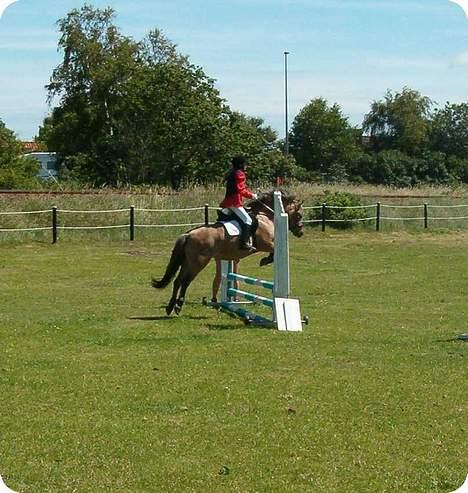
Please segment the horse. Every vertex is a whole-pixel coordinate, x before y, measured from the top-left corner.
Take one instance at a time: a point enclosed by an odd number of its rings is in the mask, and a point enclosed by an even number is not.
[[[218,222],[210,225],[200,226],[181,235],[175,242],[167,268],[161,279],[152,279],[152,286],[157,289],[166,288],[176,275],[173,285],[172,296],[166,307],[166,312],[169,316],[174,309],[176,315],[180,313],[184,303],[187,289],[196,277],[208,264],[212,258],[219,260],[232,260],[241,259],[258,252],[270,253],[267,257],[261,259],[260,265],[263,266],[273,262],[274,244],[274,229],[273,192],[263,194],[258,198],[247,202],[247,209],[258,225],[253,235],[253,243],[255,250],[240,250],[239,236],[228,236],[222,223]],[[298,201],[295,196],[282,192],[282,200],[284,209],[288,216],[289,230],[297,237],[301,237],[304,232],[302,201]]]

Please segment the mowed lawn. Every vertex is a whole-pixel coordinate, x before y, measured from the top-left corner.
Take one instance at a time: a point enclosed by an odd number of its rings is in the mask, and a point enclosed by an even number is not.
[[[171,292],[151,289],[150,279],[163,273],[173,242],[167,238],[157,242],[64,241],[54,246],[44,243],[0,246],[0,397],[0,473],[12,489],[21,492],[191,492],[410,493],[451,492],[461,485],[468,471],[468,343],[455,339],[458,334],[468,332],[468,233],[432,234],[322,233],[311,231],[291,244],[292,287],[311,323],[301,334],[245,327],[241,322],[200,305],[201,297],[210,295],[213,265],[190,288],[182,316],[165,319],[164,305]],[[242,263],[242,272],[270,278],[272,268],[258,269],[258,256]]]

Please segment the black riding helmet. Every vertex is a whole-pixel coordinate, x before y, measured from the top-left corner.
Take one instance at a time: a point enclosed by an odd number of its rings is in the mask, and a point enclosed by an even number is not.
[[[232,167],[236,170],[245,170],[245,167],[247,163],[245,158],[242,156],[237,156],[232,159]]]

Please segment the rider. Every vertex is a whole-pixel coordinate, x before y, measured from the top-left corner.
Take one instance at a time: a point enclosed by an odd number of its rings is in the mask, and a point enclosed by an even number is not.
[[[243,198],[253,199],[257,199],[257,194],[253,193],[247,188],[246,181],[246,176],[245,172],[247,167],[247,163],[244,157],[238,156],[232,159],[232,167],[226,176],[226,192],[225,197],[219,206],[224,209],[228,209],[234,213],[240,220],[241,229],[240,242],[240,248],[244,250],[255,251],[254,247],[249,245],[249,241],[252,222],[252,219],[243,207]]]

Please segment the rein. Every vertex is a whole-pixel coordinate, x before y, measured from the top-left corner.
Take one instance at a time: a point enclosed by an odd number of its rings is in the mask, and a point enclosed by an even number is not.
[[[267,209],[274,214],[274,210],[263,202],[257,198],[258,199],[254,199],[254,201],[258,202]]]

